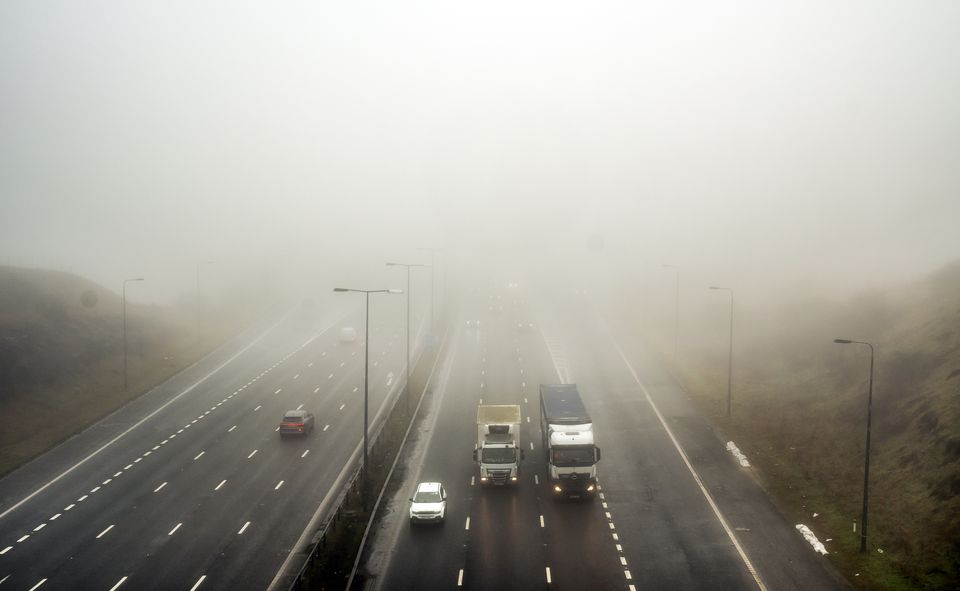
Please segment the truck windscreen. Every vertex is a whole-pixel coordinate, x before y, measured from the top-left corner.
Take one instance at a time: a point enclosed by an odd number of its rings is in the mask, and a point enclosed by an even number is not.
[[[580,447],[576,448],[554,448],[552,461],[555,466],[589,466],[595,463],[594,449],[591,447]]]
[[[486,464],[507,464],[516,462],[516,449],[512,448],[483,448],[481,456],[481,461]]]

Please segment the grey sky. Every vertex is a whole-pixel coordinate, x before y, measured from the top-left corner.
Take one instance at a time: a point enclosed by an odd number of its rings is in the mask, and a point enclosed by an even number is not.
[[[867,285],[924,272],[960,255],[960,5],[956,2],[481,2],[87,2],[7,0],[0,9],[0,262],[69,269],[111,286],[124,275],[150,275],[144,297],[167,298],[192,285],[197,260],[216,259],[219,270],[336,262],[416,257],[415,246],[443,243],[451,252],[498,251],[503,258],[577,255],[591,234],[602,234],[609,257],[651,267],[669,261],[732,280]]]

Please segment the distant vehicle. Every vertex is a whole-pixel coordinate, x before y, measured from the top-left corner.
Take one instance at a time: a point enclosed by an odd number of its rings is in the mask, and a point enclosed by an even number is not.
[[[479,328],[480,324],[481,324],[480,320],[467,320],[465,325],[469,328]]]
[[[601,456],[600,449],[595,446],[592,421],[585,408],[575,384],[548,385],[540,384],[541,432],[548,465],[549,485],[555,496],[580,497],[593,497],[596,493],[597,465]]]
[[[530,322],[518,322],[517,326],[518,330],[523,331],[532,330],[534,327],[534,323]]]
[[[473,453],[473,460],[478,464],[480,485],[496,485],[515,484],[518,480],[520,462],[523,458],[523,451],[520,447],[520,435],[521,411],[519,405],[479,405],[477,415],[478,438],[476,447]]]
[[[356,341],[357,337],[357,333],[354,327],[343,327],[340,331],[340,343],[351,343]]]
[[[440,482],[423,482],[418,485],[413,497],[409,499],[411,503],[409,513],[411,524],[426,522],[443,523],[445,519],[445,512],[447,495]]]
[[[279,427],[279,432],[282,438],[288,435],[306,435],[313,431],[315,421],[314,415],[304,410],[290,410],[285,413]]]

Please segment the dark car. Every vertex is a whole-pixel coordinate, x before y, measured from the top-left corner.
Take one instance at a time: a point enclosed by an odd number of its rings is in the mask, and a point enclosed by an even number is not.
[[[292,410],[286,412],[279,426],[279,432],[282,437],[289,435],[307,435],[313,430],[315,421],[314,415],[304,410]]]

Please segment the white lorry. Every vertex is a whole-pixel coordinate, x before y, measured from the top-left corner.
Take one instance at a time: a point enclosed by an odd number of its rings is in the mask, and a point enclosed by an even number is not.
[[[575,384],[547,385],[541,384],[540,389],[541,430],[548,468],[550,487],[555,497],[592,497],[596,494],[597,464],[601,456],[600,449],[595,445],[592,421],[585,408]]]
[[[518,480],[520,463],[524,455],[520,445],[521,411],[519,405],[479,405],[477,416],[478,437],[476,447],[473,453],[473,459],[478,464],[480,485],[498,485],[515,484]]]

